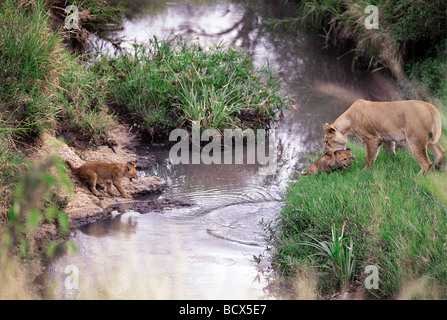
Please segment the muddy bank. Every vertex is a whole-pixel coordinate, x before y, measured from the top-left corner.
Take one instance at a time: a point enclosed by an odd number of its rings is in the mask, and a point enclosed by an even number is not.
[[[122,183],[123,187],[134,199],[123,198],[119,193],[114,198],[108,194],[105,187],[97,190],[103,194],[103,198],[96,197],[89,191],[86,184],[66,168],[72,183],[73,189],[72,193],[62,189],[58,191],[59,196],[67,203],[63,209],[68,215],[71,228],[73,229],[100,219],[108,219],[113,211],[123,212],[128,211],[146,212],[167,210],[179,207],[194,205],[190,200],[174,199],[160,197],[167,186],[166,181],[156,176],[141,176],[136,180],[131,181],[124,177]],[[100,146],[86,149],[69,146],[72,142],[65,139],[59,139],[47,133],[42,134],[38,142],[38,147],[29,160],[38,161],[54,154],[64,160],[69,160],[77,167],[89,161],[101,161],[113,163],[135,164],[138,170],[145,170],[155,162],[155,156],[148,154],[137,154],[137,147],[141,140],[138,134],[133,133],[124,125],[118,124],[109,131],[107,142]],[[38,251],[44,250],[47,244],[52,240],[60,238],[56,225],[44,223],[35,232],[35,241]]]

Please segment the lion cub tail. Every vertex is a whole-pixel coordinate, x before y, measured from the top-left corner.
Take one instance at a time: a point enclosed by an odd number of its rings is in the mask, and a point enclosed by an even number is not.
[[[76,168],[71,162],[72,161],[66,160],[65,161],[66,165],[67,164],[71,171],[74,171],[72,172],[77,173],[77,170],[80,168]]]

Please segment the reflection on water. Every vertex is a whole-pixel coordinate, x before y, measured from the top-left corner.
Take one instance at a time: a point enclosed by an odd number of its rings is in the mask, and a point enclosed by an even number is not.
[[[280,6],[278,1],[247,1],[242,4],[234,1],[170,1],[137,0],[129,2],[130,12],[123,31],[115,35],[125,40],[145,42],[154,35],[163,38],[174,32],[192,41],[198,41],[206,47],[214,43],[224,42],[252,53],[258,66],[268,63],[283,77],[284,87],[295,100],[295,109],[286,111],[277,126],[278,166],[275,175],[265,176],[257,175],[257,165],[171,165],[167,150],[150,146],[149,151],[157,156],[157,163],[149,170],[140,174],[157,175],[167,180],[170,188],[162,196],[176,196],[194,200],[197,205],[192,208],[167,210],[163,213],[147,212],[140,213],[130,212],[115,215],[113,219],[92,224],[75,231],[70,239],[78,246],[79,254],[65,253],[48,268],[52,278],[58,281],[60,287],[48,296],[65,298],[80,297],[108,298],[219,299],[253,299],[265,297],[266,278],[259,276],[253,257],[264,253],[265,246],[263,229],[259,222],[274,219],[280,213],[282,195],[291,175],[308,164],[306,155],[321,151],[322,124],[335,120],[357,97],[378,100],[393,100],[401,98],[393,83],[380,73],[369,74],[351,69],[352,57],[332,49],[328,51],[318,37],[280,27],[272,29],[261,23],[267,17],[277,18],[294,11]],[[67,276],[63,271],[66,265],[75,265],[79,270],[79,289],[71,291],[64,286]]]

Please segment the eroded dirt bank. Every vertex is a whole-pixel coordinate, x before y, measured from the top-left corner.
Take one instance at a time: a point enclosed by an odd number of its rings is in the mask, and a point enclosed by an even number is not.
[[[62,188],[58,195],[68,203],[63,210],[68,214],[71,228],[77,228],[85,224],[110,217],[112,211],[120,211],[131,210],[144,213],[152,211],[161,211],[178,207],[194,205],[191,201],[179,199],[160,197],[147,197],[154,194],[161,194],[167,187],[166,181],[156,176],[141,176],[136,180],[131,181],[124,177],[122,183],[124,188],[134,199],[125,199],[115,190],[116,196],[112,197],[107,193],[105,188],[98,191],[104,194],[103,198],[96,197],[88,190],[87,185],[67,169],[73,188],[72,194]],[[155,158],[149,154],[137,155],[137,148],[141,140],[138,134],[131,133],[125,125],[117,124],[108,133],[108,143],[94,148],[84,149],[71,147],[63,141],[47,133],[42,134],[39,140],[38,147],[29,159],[36,161],[44,159],[54,154],[64,160],[69,160],[76,166],[80,166],[88,161],[101,161],[113,163],[135,164],[138,170],[143,170],[153,164]],[[54,224],[43,223],[35,233],[36,248],[40,251],[51,241],[60,237],[57,228]]]

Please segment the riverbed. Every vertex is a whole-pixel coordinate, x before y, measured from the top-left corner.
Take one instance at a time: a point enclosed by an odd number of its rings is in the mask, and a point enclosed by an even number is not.
[[[168,181],[168,189],[163,193],[152,197],[177,197],[193,201],[196,205],[186,208],[167,208],[162,212],[113,212],[113,218],[86,225],[72,232],[69,239],[77,248],[76,253],[66,250],[58,255],[46,269],[51,280],[46,294],[47,298],[152,299],[254,299],[287,298],[279,292],[272,292],[268,283],[272,273],[268,258],[265,224],[277,218],[283,204],[282,197],[293,174],[310,164],[309,157],[322,151],[323,123],[331,122],[348,108],[358,97],[374,100],[395,100],[401,98],[394,84],[384,74],[355,70],[352,66],[352,55],[337,50],[317,35],[284,26],[271,27],[263,24],[266,18],[281,18],[294,13],[293,7],[285,8],[274,1],[247,1],[242,4],[235,1],[141,1],[129,1],[129,11],[123,30],[113,36],[125,40],[122,45],[131,47],[132,41],[144,42],[156,35],[160,39],[176,34],[190,41],[197,41],[206,47],[221,43],[234,46],[252,55],[257,67],[269,63],[283,79],[284,89],[294,98],[294,107],[280,115],[276,124],[277,162],[276,170],[270,175],[259,175],[259,165],[243,164],[172,164],[169,159],[169,148],[142,143],[140,151],[155,155],[157,161],[150,169],[139,172],[139,176],[156,175]],[[112,50],[104,43],[96,42],[100,50]]]

